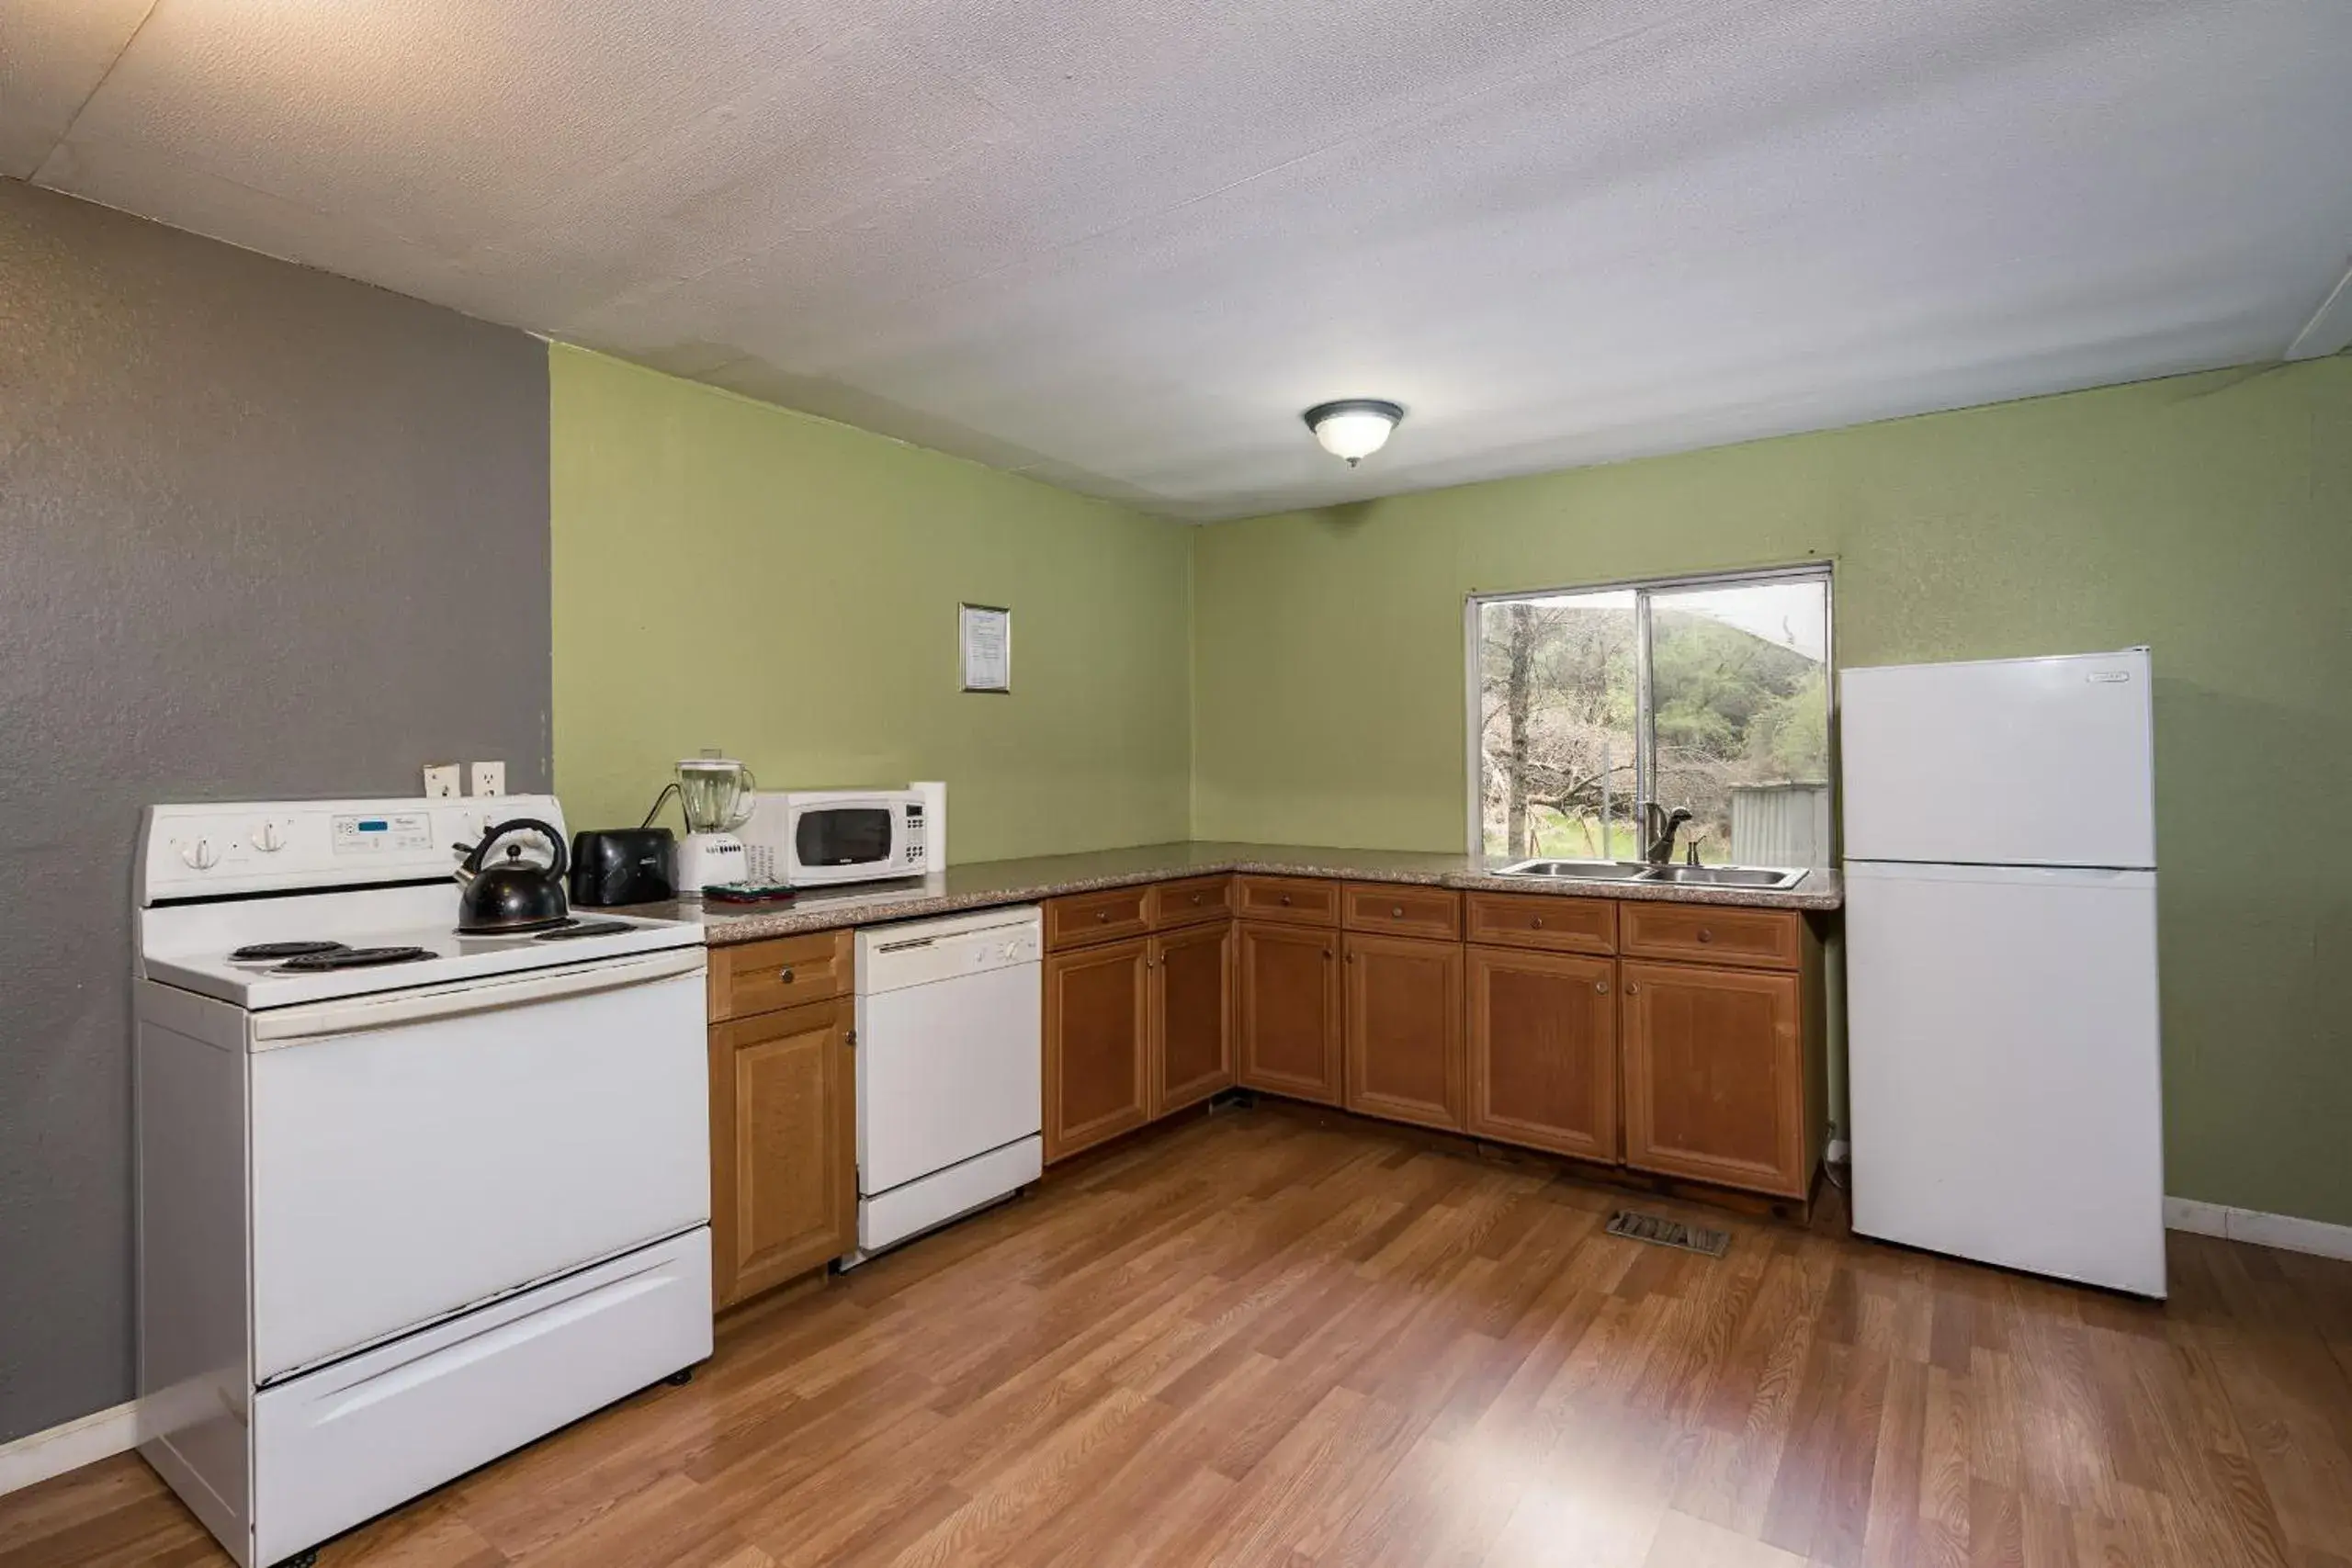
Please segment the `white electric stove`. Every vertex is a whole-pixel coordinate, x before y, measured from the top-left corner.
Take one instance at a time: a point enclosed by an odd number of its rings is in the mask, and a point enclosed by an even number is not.
[[[141,1451],[244,1568],[306,1560],[319,1542],[591,1411],[703,1360],[712,1349],[704,953],[698,926],[582,912],[556,931],[494,937],[458,935],[458,846],[516,817],[563,824],[551,796],[490,800],[393,800],[153,807],[145,816],[137,880],[137,1093]]]

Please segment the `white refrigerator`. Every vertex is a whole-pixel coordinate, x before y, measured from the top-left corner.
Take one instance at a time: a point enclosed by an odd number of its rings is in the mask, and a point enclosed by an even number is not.
[[[2154,1297],[2165,1294],[2150,660],[2143,648],[2106,654],[1845,670],[1840,683],[1853,1224],[1859,1234],[1976,1260]]]

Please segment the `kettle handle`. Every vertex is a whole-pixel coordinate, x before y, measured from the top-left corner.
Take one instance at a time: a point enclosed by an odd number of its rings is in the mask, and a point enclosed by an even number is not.
[[[564,840],[550,825],[535,818],[515,818],[492,828],[472,850],[460,868],[461,873],[469,874],[481,873],[488,851],[509,833],[525,830],[536,832],[553,848],[554,860],[548,874],[560,880],[566,874],[569,862]]]

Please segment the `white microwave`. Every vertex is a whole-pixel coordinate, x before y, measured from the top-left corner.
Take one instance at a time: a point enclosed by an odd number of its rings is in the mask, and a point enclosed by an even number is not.
[[[925,791],[837,790],[758,793],[751,817],[735,831],[746,849],[745,878],[749,881],[807,887],[923,875],[930,869],[931,812]]]

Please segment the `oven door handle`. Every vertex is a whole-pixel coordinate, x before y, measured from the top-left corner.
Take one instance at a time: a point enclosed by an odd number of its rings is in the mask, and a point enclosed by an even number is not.
[[[704,971],[706,952],[698,946],[581,967],[530,972],[493,980],[465,982],[412,991],[266,1010],[252,1016],[252,1036],[255,1049],[269,1049],[320,1038],[469,1015],[643,985]]]

